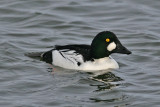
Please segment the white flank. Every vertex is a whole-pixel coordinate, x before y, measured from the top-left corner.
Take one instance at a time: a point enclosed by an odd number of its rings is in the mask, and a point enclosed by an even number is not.
[[[113,42],[109,44],[107,48],[108,51],[111,51],[115,49],[116,48],[116,44]]]
[[[64,50],[60,50],[62,51],[57,50],[53,50],[52,55],[53,60],[52,64],[58,66],[69,69],[78,69],[77,61],[78,62],[83,63],[83,59],[81,55],[79,54],[77,55],[74,50],[68,50],[70,51]],[[64,51],[66,52],[63,52]]]
[[[117,62],[111,57],[107,57],[99,59],[95,59],[94,61],[88,61],[84,62],[83,59],[82,55],[75,53],[75,51],[70,50],[66,51],[62,50],[58,51],[60,50],[53,50],[52,55],[53,56],[53,60],[52,64],[56,66],[58,66],[64,68],[78,70],[83,70],[93,72],[96,70],[101,70],[108,69],[112,68],[110,69],[115,69],[119,68],[119,66]],[[77,62],[80,62],[81,63],[79,67],[77,64]]]

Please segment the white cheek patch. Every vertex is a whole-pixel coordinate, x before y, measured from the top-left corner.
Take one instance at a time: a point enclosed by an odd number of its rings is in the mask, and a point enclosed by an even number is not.
[[[109,44],[107,48],[108,51],[111,51],[115,49],[116,48],[116,44],[113,42]]]

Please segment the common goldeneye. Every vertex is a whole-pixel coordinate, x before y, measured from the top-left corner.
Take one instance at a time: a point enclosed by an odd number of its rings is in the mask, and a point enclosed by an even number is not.
[[[110,69],[108,68],[114,69],[119,68],[119,67],[118,63],[110,56],[113,52],[114,53],[131,54],[131,52],[126,48],[122,45],[114,33],[109,31],[105,31],[98,33],[93,40],[91,44],[92,45],[80,45],[76,44],[70,45],[61,46],[57,45],[51,50],[40,54],[41,59],[46,62],[52,64],[56,66],[62,67],[67,69],[84,70],[99,70]]]

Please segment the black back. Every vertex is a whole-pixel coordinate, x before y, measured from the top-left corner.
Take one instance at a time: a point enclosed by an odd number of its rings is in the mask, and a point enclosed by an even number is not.
[[[80,45],[72,44],[74,45],[67,45],[63,46],[57,45],[55,47],[56,50],[64,50],[63,53],[65,50],[66,48],[66,51],[73,50],[75,50],[75,52],[77,55],[80,54],[83,56],[84,61],[87,61],[91,59],[90,55],[90,51],[91,47],[90,45],[82,45],[84,44]]]

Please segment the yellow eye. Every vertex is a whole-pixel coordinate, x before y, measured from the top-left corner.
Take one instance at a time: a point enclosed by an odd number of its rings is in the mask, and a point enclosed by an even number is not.
[[[107,37],[106,42],[110,42],[110,39],[108,38]]]

